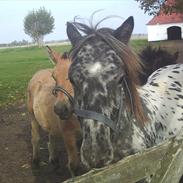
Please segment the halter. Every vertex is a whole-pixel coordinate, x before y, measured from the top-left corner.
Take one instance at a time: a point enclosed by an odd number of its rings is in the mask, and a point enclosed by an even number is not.
[[[106,116],[102,114],[92,111],[87,110],[79,109],[79,107],[75,105],[74,98],[61,86],[57,85],[53,88],[52,93],[54,96],[58,93],[56,92],[60,92],[67,96],[70,102],[74,107],[74,111],[77,116],[84,118],[96,120],[102,122],[108,126],[113,130],[116,131],[116,127],[113,121],[114,120],[112,120]]]
[[[62,86],[58,85],[57,85],[53,88],[52,93],[55,97],[58,91],[59,92],[60,92],[67,96],[71,104],[74,105],[74,100],[72,96],[66,91],[68,90],[65,90]]]
[[[107,117],[107,116],[97,112],[83,109],[79,109],[79,107],[75,104],[74,99],[62,86],[57,85],[53,88],[52,93],[54,95],[58,94],[57,93],[57,92],[61,92],[68,97],[69,100],[72,106],[74,106],[74,111],[76,115],[83,118],[96,120],[103,123],[109,127],[114,131],[116,132],[117,130],[117,126],[115,125],[120,121],[122,114],[123,104],[122,93],[123,91],[121,86],[120,93],[121,91],[120,103],[118,115],[118,117],[115,124],[115,122],[113,120]],[[130,94],[130,91],[128,90],[129,96],[131,100],[131,104],[133,107],[132,98]],[[123,77],[124,84],[125,84],[128,89],[128,87],[125,77]]]
[[[123,94],[122,96],[123,90],[121,86],[120,91],[120,103],[119,108],[118,117],[115,123],[112,119],[111,119],[107,117],[107,116],[100,113],[95,112],[93,111],[81,109],[77,108],[79,107],[75,105],[74,108],[75,114],[80,117],[90,119],[96,120],[100,122],[102,122],[109,127],[114,131],[116,132],[118,131],[116,123],[117,125],[121,119],[122,114],[123,110]],[[123,81],[127,88],[127,90],[129,94],[130,99],[132,107],[132,114],[134,113],[133,108],[133,103],[131,94],[128,87],[127,82],[125,77],[124,76],[122,81]]]

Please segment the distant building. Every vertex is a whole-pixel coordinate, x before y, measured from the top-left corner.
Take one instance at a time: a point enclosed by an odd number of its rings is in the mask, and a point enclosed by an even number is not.
[[[152,41],[169,40],[176,40],[183,39],[183,13],[176,13],[168,14],[166,15],[161,10],[158,16],[154,16],[147,24],[148,40],[148,41]]]

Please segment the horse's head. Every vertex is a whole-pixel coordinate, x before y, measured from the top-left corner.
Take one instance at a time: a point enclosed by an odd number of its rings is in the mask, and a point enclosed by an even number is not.
[[[74,89],[74,97],[76,104],[76,108],[75,112],[81,117],[81,122],[83,133],[83,141],[81,149],[81,158],[83,163],[89,168],[96,167],[100,167],[110,163],[116,158],[115,149],[122,145],[118,140],[115,140],[116,136],[116,129],[122,129],[124,121],[118,123],[118,119],[122,113],[118,111],[123,109],[124,103],[122,96],[129,92],[123,90],[123,87],[128,79],[126,76],[130,73],[134,80],[138,78],[134,69],[137,65],[129,54],[131,53],[126,44],[127,44],[131,36],[134,24],[133,17],[129,17],[120,27],[115,30],[104,28],[98,30],[94,30],[86,26],[79,23],[67,23],[67,33],[73,47],[71,54],[72,62],[69,72],[69,77]],[[87,35],[83,37],[80,33],[77,28],[84,31]],[[131,68],[126,61],[131,62]],[[129,89],[131,89],[129,85]]]
[[[73,111],[73,100],[72,102],[73,91],[72,86],[68,78],[68,71],[71,63],[66,53],[65,53],[62,55],[61,55],[55,51],[54,52],[51,48],[47,47],[48,48],[48,52],[50,57],[55,64],[55,66],[53,70],[52,76],[56,83],[56,85],[53,91],[54,96],[55,94],[56,100],[54,107],[54,110],[57,115],[62,119],[67,119],[72,115]]]

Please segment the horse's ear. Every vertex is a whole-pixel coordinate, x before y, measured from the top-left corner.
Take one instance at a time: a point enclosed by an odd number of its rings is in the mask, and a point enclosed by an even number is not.
[[[78,30],[77,29],[72,23],[68,22],[67,23],[67,35],[73,46],[75,46],[77,43],[78,42],[82,39],[82,37]]]
[[[68,59],[69,57],[69,53],[68,52],[64,52],[61,57],[63,59]]]
[[[56,64],[58,62],[58,58],[56,57],[58,57],[58,53],[57,53],[54,51],[48,46],[46,46],[49,57],[51,59],[52,63]]]
[[[134,21],[133,16],[129,16],[131,17],[128,17],[128,19],[126,19],[120,27],[119,27],[113,32],[113,36],[117,39],[126,44],[128,43],[132,33],[134,26]]]

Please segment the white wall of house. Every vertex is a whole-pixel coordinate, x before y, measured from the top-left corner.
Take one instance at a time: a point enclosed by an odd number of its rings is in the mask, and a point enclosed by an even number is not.
[[[148,39],[148,41],[154,41],[167,40],[168,38],[167,30],[168,28],[173,26],[177,26],[181,27],[181,32],[182,38],[183,40],[183,23],[173,23],[169,24],[163,24],[159,25],[161,24],[151,25],[147,25]]]

